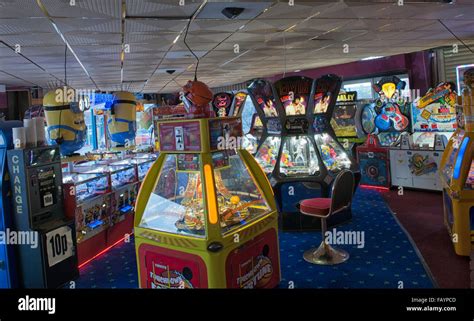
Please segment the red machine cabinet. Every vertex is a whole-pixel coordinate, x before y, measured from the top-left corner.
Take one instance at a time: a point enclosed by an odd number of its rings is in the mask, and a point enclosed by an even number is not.
[[[363,186],[377,187],[390,188],[391,185],[389,148],[381,146],[377,136],[372,134],[369,134],[364,144],[356,148],[357,159],[359,164],[361,175],[360,185]]]

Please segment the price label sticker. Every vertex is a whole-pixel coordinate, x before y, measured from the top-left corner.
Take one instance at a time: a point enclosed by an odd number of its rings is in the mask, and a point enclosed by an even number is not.
[[[63,226],[47,233],[46,236],[46,243],[48,260],[49,268],[72,256],[74,252],[73,253],[74,244],[73,246],[72,229],[68,226]]]
[[[180,150],[180,151],[184,150],[184,134],[183,127],[176,127],[174,128],[175,134],[175,140],[176,150]]]

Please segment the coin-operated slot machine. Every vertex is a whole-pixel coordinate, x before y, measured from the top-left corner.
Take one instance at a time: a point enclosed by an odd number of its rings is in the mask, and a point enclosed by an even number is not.
[[[66,217],[63,204],[62,175],[59,147],[39,147],[37,148],[17,149],[8,151],[8,164],[14,201],[14,230],[26,233],[30,238],[29,242],[17,245],[19,272],[22,286],[28,288],[55,288],[78,277],[76,246],[76,237],[74,221]]]
[[[474,240],[474,137],[474,95],[473,91],[474,87],[474,69],[467,69],[464,74],[464,79],[465,87],[459,100],[462,105],[462,110],[459,110],[457,116],[457,128],[450,139],[442,156],[439,173],[443,190],[444,212],[444,217],[445,223],[451,236],[456,254],[463,256],[472,256]]]
[[[7,149],[13,149],[12,128],[17,127],[22,127],[23,123],[20,121],[0,121],[0,232],[5,233],[13,228],[13,218],[12,197],[10,180],[10,176],[8,172],[7,157]],[[17,286],[17,277],[14,247],[3,242],[0,245],[0,289],[9,288],[13,288]]]
[[[63,175],[63,183],[65,207],[66,215],[70,218],[75,220],[77,244],[78,263],[80,265],[89,260],[102,251],[106,249],[107,245],[107,230],[109,226],[111,199],[111,192],[107,174],[101,173],[88,174],[72,173],[67,173]]]
[[[242,135],[241,117],[222,117],[216,118],[188,113],[185,119],[174,118],[173,108],[169,107],[167,115],[161,114],[162,118],[156,122],[160,139],[160,156],[150,169],[141,187],[136,204],[135,229],[135,239],[140,287],[145,288],[268,288],[277,286],[280,280],[277,215],[271,187],[264,173],[251,155],[245,150],[236,150],[226,143]]]
[[[320,227],[320,220],[301,215],[298,206],[301,199],[319,197],[329,197],[330,187],[335,176],[342,169],[350,169],[357,173],[357,167],[355,162],[337,140],[331,127],[330,121],[342,81],[337,75],[327,75],[315,80],[305,77],[286,77],[273,84],[263,79],[258,79],[252,82],[247,90],[255,105],[258,115],[264,127],[262,141],[255,155],[256,159],[270,179],[281,214],[283,229],[314,229]],[[350,211],[331,216],[327,222],[329,226],[335,225],[351,218]]]
[[[358,99],[357,92],[355,91],[340,90],[331,120],[331,125],[338,140],[350,155],[356,155],[356,148],[364,142],[366,138],[363,129],[362,129],[359,121],[361,108],[370,101],[363,99]]]

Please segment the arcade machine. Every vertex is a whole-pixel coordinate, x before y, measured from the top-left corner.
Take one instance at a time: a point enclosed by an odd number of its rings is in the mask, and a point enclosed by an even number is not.
[[[253,81],[249,86],[248,91],[257,109],[258,116],[262,121],[264,129],[262,140],[255,157],[269,178],[273,188],[279,208],[282,213],[282,227],[286,229],[317,228],[321,224],[318,219],[300,215],[298,204],[303,198],[328,197],[331,184],[336,174],[342,169],[350,169],[356,172],[356,164],[338,142],[330,125],[330,120],[341,84],[341,79],[334,75],[327,75],[315,80],[305,77],[289,77],[281,79],[273,86],[270,82],[260,79]],[[351,212],[342,212],[333,216],[326,222],[331,226],[351,218]]]
[[[391,187],[390,166],[389,148],[385,146],[381,146],[377,135],[369,134],[365,143],[361,146],[357,146],[356,150],[358,163],[361,171],[360,186],[367,187],[372,187],[389,189]]]
[[[72,173],[65,173],[63,176],[63,182],[65,209],[66,216],[75,221],[76,228],[77,248],[78,263],[81,265],[89,260],[107,248],[107,230],[109,226],[111,199],[111,192],[107,174],[101,173],[90,174]]]
[[[345,91],[341,89],[339,93],[331,120],[331,125],[339,142],[340,142],[347,152],[348,152],[352,155],[356,155],[356,147],[365,141],[365,135],[358,120],[360,116],[360,111],[363,105],[367,103],[365,100],[357,100],[357,91]]]
[[[112,159],[107,161],[90,161],[74,165],[73,172],[89,174],[100,174],[105,173],[108,177],[108,181],[111,193],[110,198],[111,199],[109,216],[106,240],[106,246],[108,247],[114,244],[133,232],[134,211],[134,207],[138,191],[138,179],[135,165],[131,164],[114,164]]]
[[[390,159],[392,178],[392,185],[422,189],[442,191],[442,186],[437,172],[440,167],[441,157],[447,143],[447,139],[456,128],[456,93],[453,91],[454,85],[447,83],[441,83],[436,87],[428,91],[426,95],[414,101],[412,105],[412,121],[414,133],[410,135],[407,133],[402,134],[400,141],[394,146],[390,146]]]
[[[251,121],[250,128],[247,134],[244,135],[243,142],[243,148],[247,150],[251,155],[255,154],[260,143],[263,135],[264,129],[262,122],[257,113],[254,113]]]
[[[0,173],[1,177],[0,182],[0,232],[6,233],[7,231],[12,229],[13,221],[12,194],[11,192],[10,179],[7,166],[7,150],[13,148],[14,146],[12,138],[12,128],[17,127],[22,127],[23,123],[20,121],[0,121]],[[17,287],[18,283],[16,269],[14,247],[3,242],[0,245],[0,289],[11,288]]]
[[[395,76],[383,77],[378,83],[374,84],[373,88],[379,96],[375,102],[362,106],[360,119],[361,127],[365,135],[372,134],[376,134],[382,146],[390,146],[395,145],[398,141],[401,133],[405,132],[410,130],[410,122],[408,117],[410,105],[402,94],[402,91],[405,87],[405,83]]]
[[[72,88],[64,87],[48,92],[43,99],[43,106],[47,124],[48,141],[50,145],[58,145],[62,156],[73,156],[75,152],[83,147],[86,141],[87,129],[84,119],[84,109],[83,105],[73,101],[75,98],[75,92]]]
[[[195,95],[192,109],[182,118],[179,109],[168,108],[169,115],[160,114],[164,117],[157,124],[160,137],[160,156],[148,172],[137,199],[135,223],[135,238],[140,288],[269,288],[277,286],[280,280],[278,237],[278,216],[271,188],[263,172],[252,156],[246,150],[218,149],[220,137],[240,137],[242,133],[241,117],[213,117],[208,104],[212,98],[197,105]]]
[[[7,153],[9,173],[14,202],[14,230],[26,233],[33,242],[17,245],[18,262],[21,286],[27,288],[55,288],[78,277],[78,264],[76,252],[76,237],[74,220],[67,218],[63,206],[63,195],[60,151],[58,146],[41,147],[9,150]],[[33,244],[36,238],[37,244]]]
[[[442,157],[439,174],[442,182],[444,206],[444,213],[445,223],[451,236],[456,254],[463,256],[472,256],[473,251],[474,233],[474,163],[473,159],[474,153],[474,95],[473,91],[474,87],[474,69],[470,69],[464,72],[464,79],[465,87],[462,94],[462,114],[458,114],[458,127],[448,143]]]

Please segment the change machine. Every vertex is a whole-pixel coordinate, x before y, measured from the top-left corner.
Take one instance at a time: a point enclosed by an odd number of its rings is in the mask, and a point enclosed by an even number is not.
[[[12,203],[11,190],[7,165],[7,150],[13,148],[13,144],[11,132],[13,127],[22,127],[22,121],[0,121],[0,231],[5,233],[12,228]],[[16,287],[16,278],[14,256],[14,248],[3,242],[0,245],[0,289]]]
[[[13,192],[14,224],[15,231],[20,233],[24,236],[17,246],[18,261],[21,286],[27,288],[56,288],[69,281],[78,277],[75,230],[74,221],[66,218],[63,206],[62,176],[59,147],[48,146],[28,149],[16,149],[8,151],[8,164],[11,186]]]

